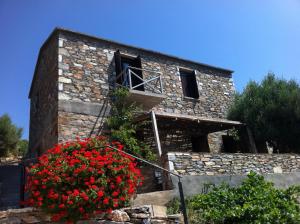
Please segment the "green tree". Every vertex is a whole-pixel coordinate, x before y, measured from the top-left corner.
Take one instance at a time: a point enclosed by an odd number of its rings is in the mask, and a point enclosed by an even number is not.
[[[275,78],[274,74],[268,74],[260,84],[251,80],[242,93],[236,95],[234,103],[229,111],[228,118],[232,120],[238,120],[247,124],[253,132],[255,140],[258,145],[258,149],[261,150],[266,141],[273,146],[276,152],[300,152],[300,85],[294,80],[287,81],[283,79]]]
[[[0,117],[0,156],[6,156],[10,153],[15,153],[17,149],[18,144],[22,134],[22,128],[19,128],[15,126],[12,122],[10,118],[7,114],[5,114]]]
[[[23,139],[19,141],[17,145],[16,154],[19,156],[25,156],[26,153],[28,149],[28,140],[24,139]]]
[[[143,122],[135,122],[135,117],[142,111],[139,107],[133,103],[129,103],[125,100],[128,97],[129,93],[128,89],[124,88],[116,88],[112,93],[113,99],[111,112],[111,116],[106,120],[111,132],[110,135],[110,139],[119,141],[124,144],[125,150],[137,156],[145,158],[149,160],[153,160],[157,159],[150,147],[141,140],[136,137],[136,131],[146,124]]]

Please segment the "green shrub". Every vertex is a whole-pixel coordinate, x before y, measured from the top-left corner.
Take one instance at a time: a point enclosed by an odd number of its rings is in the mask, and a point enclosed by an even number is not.
[[[191,223],[245,223],[300,223],[300,207],[296,197],[300,195],[300,187],[291,187],[285,190],[283,189],[276,189],[272,183],[264,180],[264,177],[253,172],[252,171],[239,187],[230,187],[229,185],[223,184],[217,187],[213,186],[207,194],[199,194],[187,200],[187,205],[189,217],[195,219],[195,216],[199,221],[190,220]],[[169,211],[175,210],[176,203],[172,202],[170,205]]]
[[[137,139],[136,134],[137,130],[146,124],[143,122],[135,122],[135,117],[143,111],[137,105],[133,103],[131,104],[126,101],[126,99],[129,94],[128,89],[120,87],[114,90],[112,93],[113,100],[112,105],[112,114],[107,120],[108,127],[110,128],[111,132],[109,137],[113,140],[119,141],[123,143],[125,151],[127,151],[137,156],[145,158],[152,161],[156,159],[156,155],[149,146],[139,139]]]

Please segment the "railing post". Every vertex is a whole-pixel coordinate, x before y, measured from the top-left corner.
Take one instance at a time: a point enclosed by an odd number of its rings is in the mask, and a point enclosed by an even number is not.
[[[188,224],[188,220],[186,208],[184,196],[182,185],[181,178],[182,177],[178,177],[178,188],[180,197],[181,205],[181,210],[183,214],[184,219],[184,223],[187,224]]]
[[[129,82],[129,86],[131,90],[132,88],[132,83],[131,74],[131,70],[129,67],[128,70]]]

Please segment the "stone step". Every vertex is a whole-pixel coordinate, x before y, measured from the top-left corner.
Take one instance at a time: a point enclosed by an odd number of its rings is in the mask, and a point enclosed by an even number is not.
[[[168,190],[164,191],[157,191],[148,193],[138,194],[137,195],[133,202],[133,206],[138,206],[148,204],[164,206],[165,205],[175,197],[175,191],[171,190]]]

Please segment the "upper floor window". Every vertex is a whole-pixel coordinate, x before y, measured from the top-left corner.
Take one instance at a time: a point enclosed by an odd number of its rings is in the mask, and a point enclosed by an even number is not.
[[[182,85],[183,93],[184,96],[187,97],[198,99],[199,98],[199,94],[198,90],[197,83],[195,75],[195,72],[193,71],[184,70],[180,69],[180,76]]]
[[[131,56],[119,53],[121,52],[116,50],[115,54],[116,74],[117,79],[116,82],[117,83],[124,86],[129,87],[129,78],[131,77],[132,86],[134,90],[137,90],[144,91],[144,86],[139,84],[143,83],[143,77],[141,65],[141,60],[140,56],[136,57]]]

